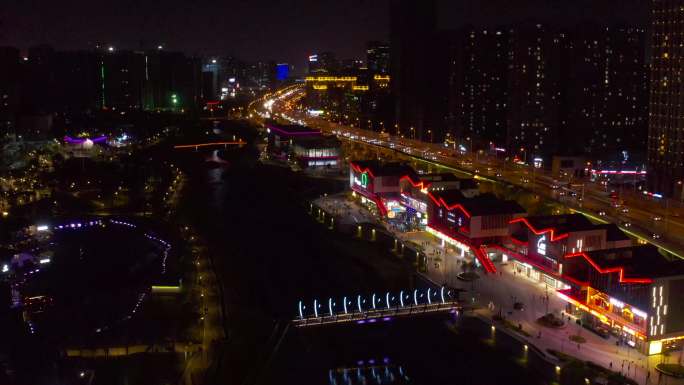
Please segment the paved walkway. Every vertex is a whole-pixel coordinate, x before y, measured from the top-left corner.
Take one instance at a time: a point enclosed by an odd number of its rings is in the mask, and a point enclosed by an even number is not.
[[[367,209],[355,203],[348,200],[344,194],[339,194],[337,195],[331,195],[316,199],[314,203],[325,210],[327,212],[338,217],[341,224],[374,223],[378,221],[370,213]]]

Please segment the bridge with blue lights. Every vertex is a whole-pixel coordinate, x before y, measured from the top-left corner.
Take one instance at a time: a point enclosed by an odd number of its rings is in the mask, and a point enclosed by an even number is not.
[[[339,323],[355,322],[360,324],[391,320],[393,317],[415,315],[436,312],[455,311],[460,307],[456,297],[454,291],[446,287],[437,288],[417,289],[395,293],[387,292],[381,295],[375,294],[368,296],[359,295],[350,297],[344,297],[340,300],[332,298],[322,301],[315,299],[307,305],[303,300],[298,302],[298,317],[293,320],[293,325],[299,327]]]

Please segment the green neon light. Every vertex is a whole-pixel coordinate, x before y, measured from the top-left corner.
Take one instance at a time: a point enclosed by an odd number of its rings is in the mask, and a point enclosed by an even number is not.
[[[361,185],[364,189],[365,188],[368,186],[368,177],[367,173],[363,173],[362,175],[361,173]]]
[[[153,284],[152,289],[153,290],[177,290],[179,291],[181,289],[180,286],[154,286]]]

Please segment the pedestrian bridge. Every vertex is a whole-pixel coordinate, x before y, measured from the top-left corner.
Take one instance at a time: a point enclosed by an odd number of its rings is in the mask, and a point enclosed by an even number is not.
[[[369,296],[357,295],[340,299],[330,298],[322,302],[315,299],[307,304],[303,301],[299,301],[298,308],[298,317],[292,321],[293,325],[299,327],[355,322],[359,324],[388,321],[395,317],[416,315],[437,312],[454,311],[460,307],[454,291],[443,286],[439,288],[415,289],[393,293],[387,292],[381,295],[373,294]]]

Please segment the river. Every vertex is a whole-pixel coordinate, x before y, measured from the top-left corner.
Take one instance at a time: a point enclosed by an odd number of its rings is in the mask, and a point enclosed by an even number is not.
[[[393,321],[375,325],[351,325],[290,330],[279,338],[278,350],[273,354],[273,333],[297,314],[297,301],[410,288],[413,283],[411,265],[392,256],[384,246],[357,240],[331,231],[314,220],[307,212],[307,199],[344,190],[344,182],[310,177],[280,167],[263,165],[258,162],[252,131],[236,126],[226,126],[225,132],[248,138],[249,146],[219,152],[228,164],[206,164],[204,153],[184,153],[176,159],[190,177],[179,208],[180,216],[192,223],[208,244],[224,288],[229,338],[217,355],[220,363],[212,375],[217,383],[243,383],[245,378],[256,383],[304,384],[361,383],[366,380],[378,383],[457,384],[542,384],[541,376],[534,370],[517,343],[508,338],[490,339],[488,327],[477,321],[454,321],[451,315]],[[388,370],[391,375],[381,380],[375,370]],[[345,368],[354,368],[357,377],[345,376]]]

